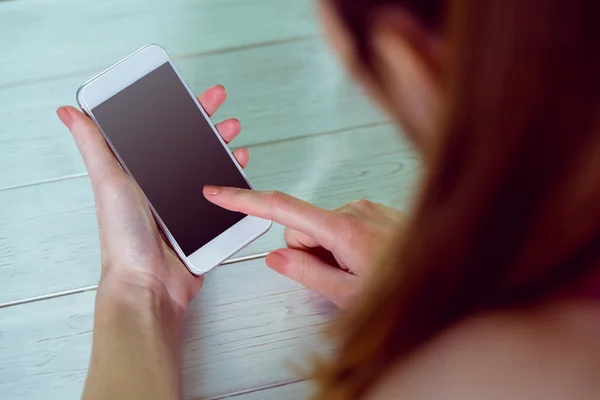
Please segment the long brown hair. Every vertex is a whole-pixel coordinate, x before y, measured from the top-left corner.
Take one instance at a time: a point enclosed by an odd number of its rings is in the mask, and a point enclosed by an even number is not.
[[[363,67],[377,78],[370,46],[370,17],[382,6],[401,6],[413,12],[426,26],[444,36],[448,46],[444,65],[445,109],[438,122],[437,143],[429,160],[419,199],[398,250],[389,254],[360,304],[347,315],[339,332],[338,356],[319,370],[320,399],[347,399],[361,397],[388,369],[442,330],[474,312],[527,304],[542,300],[559,287],[587,274],[600,257],[600,23],[597,2],[590,0],[329,0],[355,38],[357,55]]]

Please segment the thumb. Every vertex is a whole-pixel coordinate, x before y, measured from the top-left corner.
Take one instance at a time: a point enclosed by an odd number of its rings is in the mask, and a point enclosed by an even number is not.
[[[269,254],[266,259],[267,265],[274,270],[287,277],[302,284],[308,288],[317,291],[325,296],[337,306],[342,309],[346,308],[355,296],[358,288],[358,281],[356,276],[341,270],[326,263],[319,258],[307,252],[300,250],[286,248],[277,250]]]
[[[73,107],[68,106],[64,106],[57,109],[57,114],[62,122],[71,132],[82,157],[94,188],[98,187],[102,182],[125,174],[114,157],[104,138],[97,127],[91,119]]]

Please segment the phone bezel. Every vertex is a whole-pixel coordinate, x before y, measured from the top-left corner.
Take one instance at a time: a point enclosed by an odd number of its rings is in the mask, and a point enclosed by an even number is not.
[[[92,109],[108,99],[168,61],[199,109],[235,165],[248,184],[252,188],[252,184],[238,163],[227,145],[218,133],[213,123],[176,67],[164,48],[156,44],[148,44],[83,84],[77,91],[77,101],[80,107],[96,124],[123,169],[135,179],[126,166],[93,114]],[[266,232],[272,225],[271,221],[251,216],[247,216],[205,245],[201,247],[189,256],[185,256],[177,242],[150,202],[147,201],[161,230],[189,271],[196,275],[202,275],[220,264],[232,255]]]

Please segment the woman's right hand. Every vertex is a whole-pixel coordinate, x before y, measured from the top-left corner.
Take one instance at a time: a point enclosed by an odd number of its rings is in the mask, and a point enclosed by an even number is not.
[[[208,186],[203,189],[206,199],[226,209],[272,220],[285,226],[285,240],[288,247],[271,252],[266,259],[267,265],[278,272],[308,287],[321,293],[342,309],[349,307],[361,289],[365,280],[374,270],[379,257],[397,236],[398,231],[404,217],[402,213],[392,208],[365,200],[354,201],[333,211],[326,210],[278,191],[265,192],[223,187]]]

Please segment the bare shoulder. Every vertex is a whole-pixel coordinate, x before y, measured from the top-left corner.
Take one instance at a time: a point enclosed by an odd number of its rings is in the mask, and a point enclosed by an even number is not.
[[[368,400],[403,398],[414,400],[455,399],[546,399],[600,399],[600,304],[588,302],[568,302],[564,301],[526,310],[490,313],[469,318],[439,335],[408,359],[392,368],[389,374],[383,378],[371,395]]]

